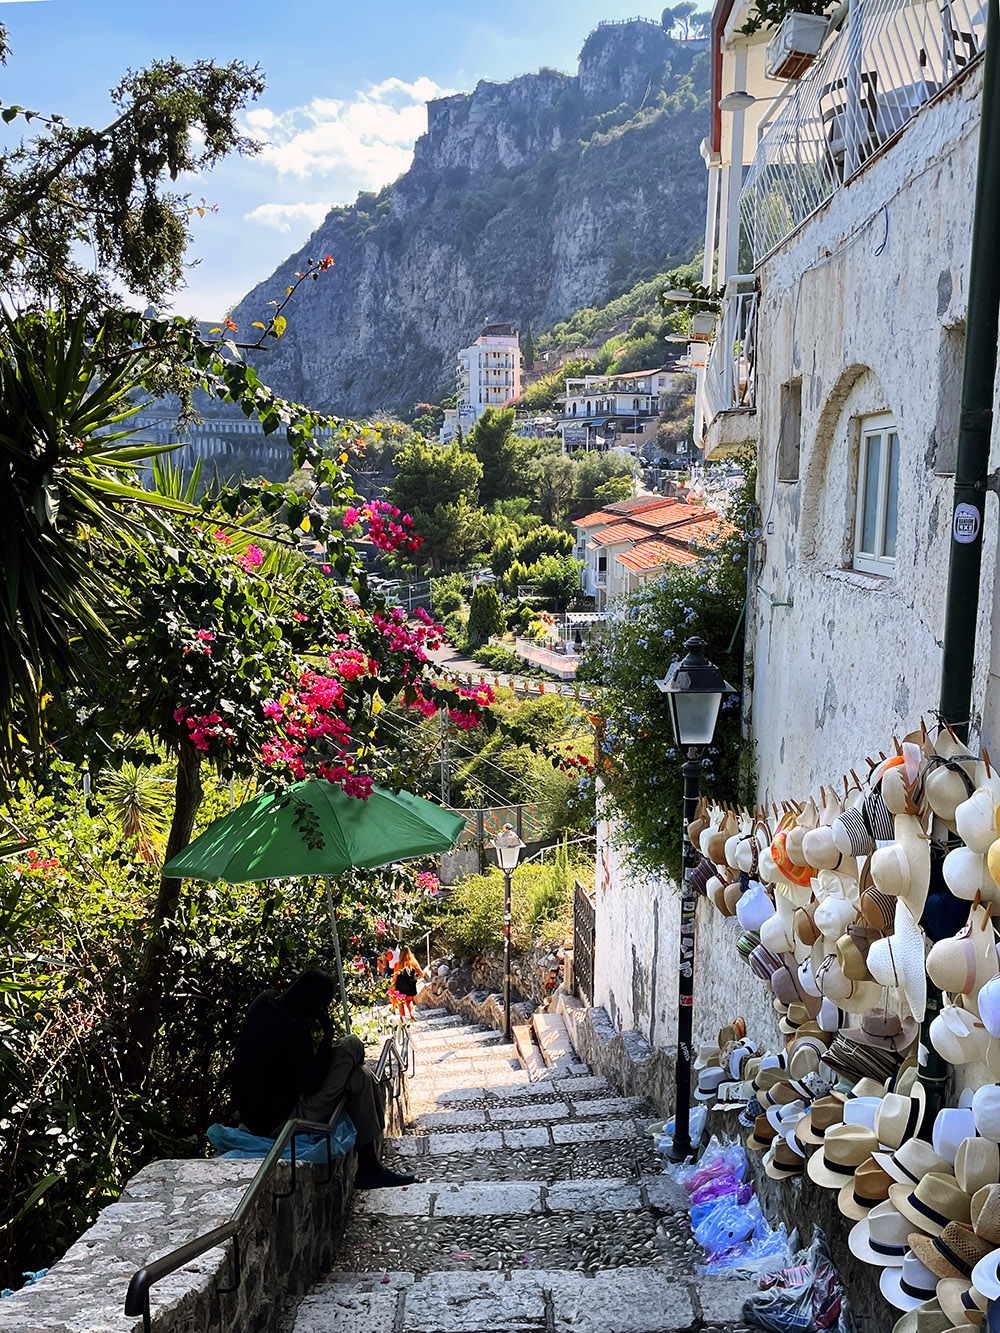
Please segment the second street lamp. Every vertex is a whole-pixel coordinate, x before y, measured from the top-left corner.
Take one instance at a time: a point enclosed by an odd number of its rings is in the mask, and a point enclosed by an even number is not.
[[[494,844],[497,860],[504,878],[504,1039],[509,1042],[512,1036],[511,1027],[511,933],[512,911],[511,897],[513,872],[517,866],[524,844],[509,822],[497,837]]]
[[[695,1145],[691,1143],[690,1118],[696,904],[696,889],[691,877],[699,858],[688,836],[688,826],[695,816],[704,748],[712,744],[723,695],[737,693],[703,653],[704,643],[698,636],[685,641],[686,657],[673,663],[664,679],[655,683],[667,697],[676,746],[688,752],[683,767],[683,835],[680,937],[680,953],[673,1145],[666,1155],[676,1162],[692,1157]]]

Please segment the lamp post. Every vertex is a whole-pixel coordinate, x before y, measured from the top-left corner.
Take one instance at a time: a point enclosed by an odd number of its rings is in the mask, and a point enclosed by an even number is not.
[[[497,837],[494,846],[499,866],[504,876],[504,1039],[509,1042],[512,1036],[511,1029],[510,995],[511,989],[511,904],[512,876],[525,845],[508,822]]]
[[[696,901],[696,892],[691,876],[699,857],[688,836],[688,825],[694,818],[698,800],[703,751],[712,743],[723,695],[736,692],[703,653],[704,643],[698,636],[685,641],[686,657],[673,663],[664,679],[655,683],[667,697],[676,746],[688,752],[683,767],[683,826],[679,980],[673,1145],[666,1155],[678,1163],[693,1156],[690,1122]]]

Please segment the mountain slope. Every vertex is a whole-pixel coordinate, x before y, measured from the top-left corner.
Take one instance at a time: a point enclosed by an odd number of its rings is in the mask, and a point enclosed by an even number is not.
[[[650,20],[601,25],[585,42],[576,77],[547,70],[429,103],[427,134],[417,141],[412,167],[390,187],[331,211],[305,247],[240,302],[232,317],[242,327],[264,317],[267,301],[281,295],[308,258],[333,254],[337,266],[320,281],[303,285],[290,311],[288,331],[276,348],[258,361],[262,375],[287,397],[353,415],[400,407],[450,391],[456,354],[490,321],[545,327],[582,306],[594,304],[693,254],[702,238],[706,177],[698,149],[705,122],[707,62],[702,43],[678,43]]]

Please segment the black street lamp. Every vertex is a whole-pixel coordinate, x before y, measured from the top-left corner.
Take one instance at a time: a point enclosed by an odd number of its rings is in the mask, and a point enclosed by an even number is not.
[[[497,837],[494,844],[497,860],[504,877],[504,1038],[509,1042],[512,1036],[511,1027],[511,903],[512,875],[517,866],[524,844],[509,822]]]
[[[676,746],[688,752],[683,767],[683,837],[679,983],[673,1143],[666,1156],[680,1163],[693,1155],[690,1124],[696,901],[696,892],[691,876],[699,857],[688,836],[688,828],[696,813],[703,752],[712,743],[723,695],[737,693],[703,653],[704,644],[699,636],[685,641],[686,657],[673,663],[664,679],[655,683],[667,697]]]

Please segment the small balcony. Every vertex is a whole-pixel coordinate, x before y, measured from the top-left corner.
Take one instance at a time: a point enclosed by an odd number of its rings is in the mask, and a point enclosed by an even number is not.
[[[775,105],[773,122],[759,125],[764,132],[740,194],[741,227],[755,266],[903,131],[918,112],[959,78],[984,49],[987,5],[979,0],[855,0],[839,27],[830,33],[809,72]]]
[[[739,275],[728,280],[714,339],[700,383],[697,397],[696,430],[697,442],[705,449],[707,428],[721,415],[739,413],[744,416],[752,416],[756,409],[757,282],[754,275]],[[720,451],[726,453],[756,437],[756,424],[754,420],[742,423],[748,430],[738,429],[734,438],[726,440],[730,447]],[[706,457],[719,452],[706,450]]]

